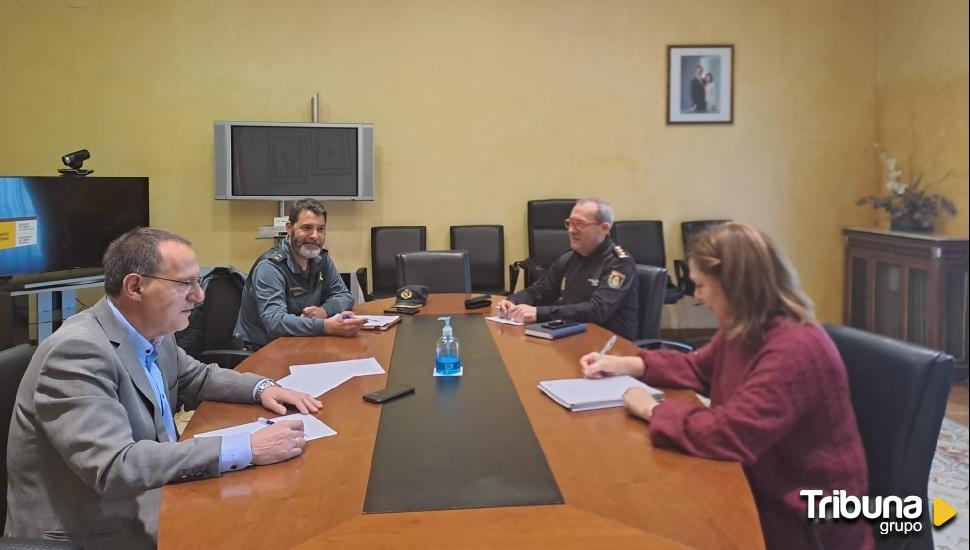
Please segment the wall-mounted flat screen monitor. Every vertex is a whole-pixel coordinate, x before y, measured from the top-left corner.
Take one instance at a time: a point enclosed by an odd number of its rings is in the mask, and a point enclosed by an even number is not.
[[[312,197],[322,200],[374,200],[374,127],[367,123],[277,123],[216,121],[214,125],[214,170],[216,199],[275,200],[281,201]]]
[[[103,253],[111,241],[132,228],[149,225],[148,177],[22,177],[0,176],[0,277],[6,277],[87,268],[100,268]]]

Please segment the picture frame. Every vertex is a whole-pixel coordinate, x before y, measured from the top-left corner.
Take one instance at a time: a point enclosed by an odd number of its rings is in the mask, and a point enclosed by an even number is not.
[[[668,49],[667,78],[667,124],[733,124],[733,95],[734,45],[669,45]]]

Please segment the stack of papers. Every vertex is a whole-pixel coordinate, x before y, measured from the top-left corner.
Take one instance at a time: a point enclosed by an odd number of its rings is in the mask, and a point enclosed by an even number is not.
[[[359,359],[315,364],[295,365],[290,367],[291,374],[277,381],[283,387],[304,392],[312,396],[317,397],[356,376],[384,374],[384,370],[374,357]]]
[[[233,435],[241,433],[252,434],[276,422],[286,420],[302,420],[304,427],[304,437],[305,441],[309,441],[320,438],[331,436],[337,434],[334,430],[324,423],[311,415],[305,415],[297,413],[275,418],[269,421],[263,419],[248,423],[203,433],[197,434],[193,437],[217,437]]]
[[[539,383],[538,388],[562,406],[575,412],[623,406],[623,392],[632,387],[639,387],[645,389],[656,399],[660,400],[663,396],[663,392],[644,383],[632,377],[624,375],[595,379],[583,378],[543,381]]]

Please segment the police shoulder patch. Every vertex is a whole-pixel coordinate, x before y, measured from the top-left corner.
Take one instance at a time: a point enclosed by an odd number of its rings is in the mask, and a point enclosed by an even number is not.
[[[610,274],[607,279],[607,283],[610,288],[615,289],[620,288],[625,280],[626,276],[622,273],[616,270],[612,270]]]
[[[285,258],[282,252],[281,252],[271,255],[266,259],[268,259],[273,262],[278,264],[282,264],[284,262]]]
[[[628,258],[630,257],[628,253],[620,246],[616,244],[613,248],[613,250],[616,256],[622,259]]]

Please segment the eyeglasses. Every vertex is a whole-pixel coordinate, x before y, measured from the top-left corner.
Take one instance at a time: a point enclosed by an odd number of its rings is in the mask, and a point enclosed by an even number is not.
[[[176,283],[176,288],[186,292],[198,286],[201,288],[201,277],[196,277],[184,280],[179,280],[156,276],[143,274],[139,274],[143,277],[161,280]]]
[[[588,222],[580,220],[566,219],[564,222],[564,226],[566,229],[570,229],[574,227],[579,230],[583,230],[590,226],[599,225],[599,222]]]

